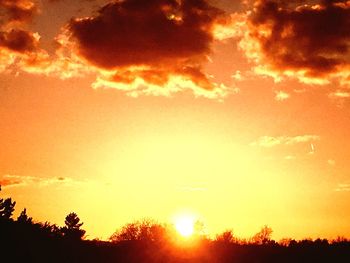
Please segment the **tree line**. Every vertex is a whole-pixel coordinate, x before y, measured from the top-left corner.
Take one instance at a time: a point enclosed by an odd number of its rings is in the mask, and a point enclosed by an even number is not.
[[[60,236],[74,240],[78,240],[82,239],[86,232],[86,231],[81,228],[83,224],[80,221],[80,219],[76,213],[72,212],[67,215],[64,222],[66,224],[62,227],[60,227],[55,224],[52,224],[48,222],[42,223],[34,223],[32,217],[28,217],[26,208],[23,209],[15,221],[12,217],[15,210],[16,201],[12,201],[12,198],[5,198],[7,199],[0,198],[0,223],[9,222],[14,222],[20,225],[30,225],[35,226],[42,229],[43,231],[48,232],[53,236]],[[0,190],[1,192],[1,185]]]
[[[49,233],[55,237],[63,237],[74,240],[81,240],[85,238],[86,231],[82,229],[83,223],[75,212],[70,212],[65,218],[63,228],[49,222],[42,223],[40,222],[35,223],[32,218],[28,216],[26,208],[23,209],[16,220],[13,218],[16,202],[9,198],[4,199],[0,197],[0,222],[9,221],[23,225],[34,225]],[[117,230],[109,237],[108,241],[115,243],[125,241],[165,241],[171,238],[175,235],[178,235],[173,225],[159,223],[155,220],[146,218],[126,224]],[[265,225],[254,235],[250,238],[240,238],[235,235],[233,230],[229,229],[222,232],[216,235],[213,240],[214,241],[238,244],[255,244],[259,245],[270,244],[274,244],[278,243],[279,245],[286,246],[300,242],[305,243],[312,242],[312,239],[306,239],[298,241],[290,238],[286,238],[282,239],[278,242],[272,239],[273,230],[269,226]],[[211,238],[204,234],[204,224],[198,220],[194,226],[194,231],[192,239],[196,239],[207,240]],[[315,242],[322,243],[350,242],[346,237],[338,237],[334,240],[320,239],[316,239]],[[1,184],[0,191],[1,193]]]
[[[136,220],[121,227],[111,235],[108,241],[95,240],[88,240],[83,225],[78,215],[72,211],[66,216],[62,227],[48,222],[36,222],[29,216],[25,208],[20,212],[18,218],[13,218],[16,202],[10,198],[0,198],[0,245],[1,251],[0,262],[71,263],[69,262],[100,263],[124,262],[133,263],[145,262],[150,263],[183,263],[187,262],[216,263],[245,263],[252,262],[263,263],[322,262],[350,262],[350,242],[345,238],[340,237],[334,240],[320,239],[313,240],[309,239],[300,240],[286,239],[277,242],[272,239],[272,229],[268,226],[262,227],[260,231],[250,238],[244,239],[237,237],[232,230],[227,230],[210,239],[203,230],[204,225],[200,222],[196,223],[194,233],[191,238],[179,241],[194,245],[189,247],[183,246],[174,239],[177,234],[174,226],[167,224],[163,224],[151,219]],[[3,261],[4,258],[9,258],[12,260]]]
[[[34,223],[32,218],[27,215],[26,207],[15,220],[12,218],[16,203],[10,197],[5,199],[0,199],[0,221],[13,221],[22,224],[35,225],[47,232],[50,232],[52,236],[59,237],[63,237],[75,240],[83,239],[86,231],[81,228],[83,224],[76,213],[72,212],[67,215],[64,222],[64,226],[60,227],[55,224],[50,224],[49,222],[41,223]],[[124,241],[140,240],[157,241],[165,241],[172,238],[175,235],[177,235],[173,226],[166,224],[162,224],[152,219],[142,219],[124,225],[110,236],[109,241],[114,243]],[[227,230],[220,234],[216,235],[215,241],[245,244],[243,243],[266,244],[273,242],[271,239],[272,229],[265,225],[261,230],[250,239],[240,239],[234,235],[232,230]],[[200,221],[196,221],[194,228],[194,231],[192,239],[209,239],[203,232],[204,225]]]

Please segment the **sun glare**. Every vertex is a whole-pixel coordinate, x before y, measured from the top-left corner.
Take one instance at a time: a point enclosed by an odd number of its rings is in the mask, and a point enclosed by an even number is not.
[[[195,221],[193,217],[189,216],[180,216],[182,217],[178,217],[175,221],[175,226],[176,230],[181,236],[186,237],[190,237],[194,232],[194,223]]]

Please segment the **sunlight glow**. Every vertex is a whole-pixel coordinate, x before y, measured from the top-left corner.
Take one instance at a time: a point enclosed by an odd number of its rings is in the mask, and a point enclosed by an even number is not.
[[[182,215],[184,216],[178,217],[175,221],[175,227],[177,231],[181,236],[186,237],[190,237],[194,232],[194,227],[195,221],[193,217],[186,215]]]

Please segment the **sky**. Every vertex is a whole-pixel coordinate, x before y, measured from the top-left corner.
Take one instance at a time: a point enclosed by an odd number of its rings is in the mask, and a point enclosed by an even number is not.
[[[74,210],[83,222],[88,238],[106,239],[119,227],[134,220],[147,217],[168,223],[178,214],[193,214],[205,224],[208,234],[213,235],[230,228],[240,237],[251,237],[265,224],[273,229],[273,238],[333,238],[340,236],[350,237],[350,142],[349,138],[350,122],[350,1],[340,1],[218,0],[129,0],[119,1],[97,0],[0,0],[0,174],[1,194],[17,201],[15,217],[25,207],[34,220],[63,225],[65,216]]]

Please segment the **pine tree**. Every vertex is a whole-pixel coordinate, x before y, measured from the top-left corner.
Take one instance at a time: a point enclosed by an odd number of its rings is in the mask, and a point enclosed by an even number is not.
[[[10,220],[12,216],[15,209],[14,208],[16,203],[14,200],[13,203],[11,198],[3,199],[1,197],[0,202],[0,217],[1,219]],[[0,192],[1,190],[1,185],[0,187]]]
[[[24,209],[18,217],[17,220],[17,222],[25,224],[27,223],[30,224],[32,223],[32,219],[30,216],[29,218],[26,212],[26,208],[24,208]]]
[[[80,240],[85,235],[86,231],[80,228],[82,227],[83,223],[78,223],[80,222],[80,218],[78,217],[76,213],[72,212],[73,213],[68,214],[65,219],[65,227],[62,228],[62,232],[64,236],[70,239],[75,240]]]

